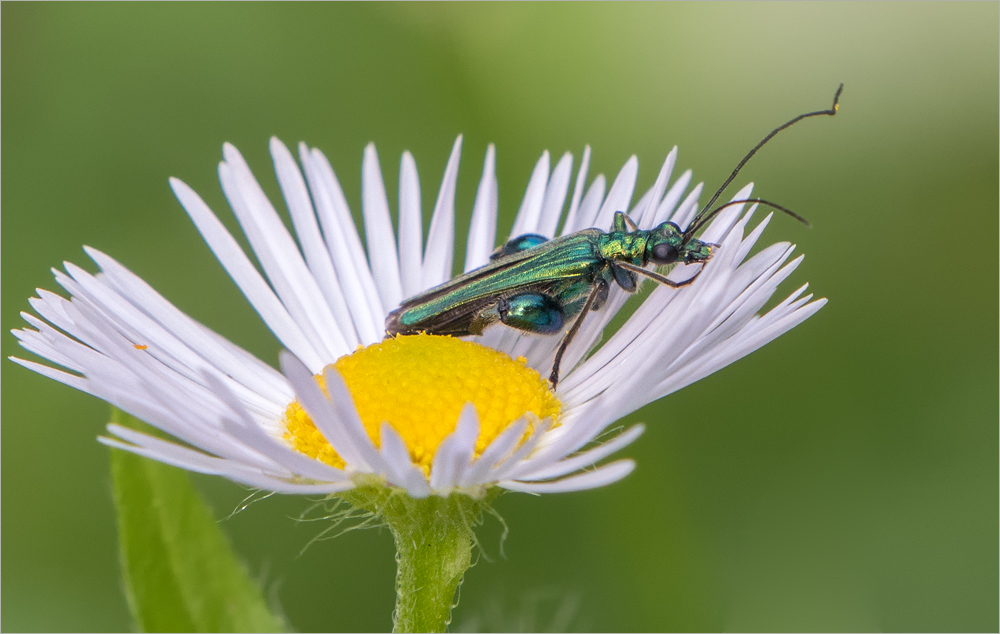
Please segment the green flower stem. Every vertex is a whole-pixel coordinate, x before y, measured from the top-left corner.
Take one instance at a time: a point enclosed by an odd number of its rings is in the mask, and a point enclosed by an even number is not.
[[[394,632],[444,632],[451,621],[452,608],[457,604],[457,591],[472,561],[472,548],[475,542],[474,527],[480,524],[488,503],[486,499],[475,499],[465,494],[452,494],[446,498],[435,496],[416,500],[401,491],[379,487],[361,487],[341,495],[352,505],[371,511],[387,524],[393,535],[397,551],[396,605],[394,613]]]
[[[390,523],[397,550],[397,597],[394,615],[394,632],[444,632],[451,620],[452,609],[456,603],[456,592],[466,571],[471,566],[471,553],[474,536],[470,528],[461,521],[466,516],[464,505],[455,500],[432,497],[413,505],[414,515],[401,522]]]

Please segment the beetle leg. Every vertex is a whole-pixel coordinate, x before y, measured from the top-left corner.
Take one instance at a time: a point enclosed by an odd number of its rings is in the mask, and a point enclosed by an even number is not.
[[[548,295],[540,293],[524,293],[500,299],[496,306],[500,321],[506,325],[526,332],[542,334],[555,334],[562,329],[564,322],[564,314],[562,305],[555,299]]]
[[[607,282],[603,279],[598,279],[595,286],[569,331],[565,335],[558,349],[553,362],[552,372],[549,379],[552,385],[552,389],[554,392],[558,384],[560,364],[563,356],[568,346],[579,330],[586,315],[593,309],[595,304],[600,297],[606,299],[608,292],[608,287]]]
[[[680,282],[675,282],[660,274],[626,262],[617,262],[616,266],[620,267],[653,280],[657,282],[673,288],[680,288],[692,284],[702,272],[704,269],[704,265],[690,278]]]
[[[599,310],[604,304],[608,298],[610,287],[608,283],[603,278],[598,281],[598,290],[597,295],[590,309],[593,311]]]
[[[622,232],[634,232],[639,230],[638,225],[630,218],[626,212],[621,211],[617,211],[614,216],[612,228],[613,231]]]
[[[635,274],[627,270],[623,267],[617,266],[617,263],[610,263],[610,267],[613,277],[620,288],[629,293],[635,293],[638,288],[637,279]]]

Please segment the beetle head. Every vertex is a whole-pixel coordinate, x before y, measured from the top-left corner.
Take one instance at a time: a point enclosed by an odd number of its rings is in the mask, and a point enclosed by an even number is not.
[[[694,238],[685,239],[684,234],[677,225],[671,222],[664,222],[651,231],[650,237],[647,241],[645,254],[646,260],[658,265],[666,265],[678,262],[686,264],[702,263],[708,261],[712,256],[717,246]]]

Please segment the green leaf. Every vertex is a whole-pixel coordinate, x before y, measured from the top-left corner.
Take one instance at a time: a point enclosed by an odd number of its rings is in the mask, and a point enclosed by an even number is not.
[[[137,627],[144,632],[178,631],[183,632],[260,632],[285,630],[285,623],[268,609],[260,588],[234,554],[228,540],[219,527],[210,509],[193,487],[187,473],[180,469],[120,450],[112,450],[111,467],[118,525],[120,557],[126,597]],[[148,432],[151,428],[129,415],[114,409],[111,418],[119,424]]]

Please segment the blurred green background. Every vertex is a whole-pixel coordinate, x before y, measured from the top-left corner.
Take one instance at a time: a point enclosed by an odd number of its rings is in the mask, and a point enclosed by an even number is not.
[[[678,168],[715,187],[763,134],[797,113],[826,107],[838,82],[846,84],[839,117],[806,122],[769,144],[738,180],[811,218],[812,231],[778,217],[766,236],[796,242],[808,258],[783,291],[806,281],[831,303],[804,325],[741,362],[628,417],[650,423],[648,433],[627,452],[640,466],[626,481],[599,491],[540,497],[504,495],[496,505],[512,531],[501,556],[496,521],[482,534],[486,554],[466,577],[454,629],[697,630],[998,630],[998,90],[997,3],[524,5],[2,4],[2,320],[4,329],[16,328],[36,287],[56,289],[48,269],[68,259],[84,265],[83,243],[110,252],[187,312],[272,363],[279,348],[212,256],[167,188],[168,175],[185,179],[234,227],[214,172],[225,140],[241,149],[269,193],[278,193],[266,147],[270,136],[317,145],[330,157],[355,212],[359,212],[361,155],[366,142],[377,142],[391,199],[395,196],[400,152],[409,148],[417,159],[428,214],[455,134],[466,134],[458,195],[458,229],[465,233],[487,142],[497,143],[502,230],[509,228],[537,156],[594,146],[591,174],[614,175],[632,152],[640,158],[639,194],[651,184],[667,151],[680,146]],[[122,630],[131,627],[118,577],[107,451],[94,440],[110,415],[104,403],[2,362],[2,626],[4,630]],[[225,521],[224,528],[298,630],[387,630],[393,601],[394,551],[387,532],[357,532],[301,550],[320,528],[292,521],[308,504],[301,498],[273,497]],[[222,519],[247,493],[220,479],[196,478]],[[12,335],[3,334],[2,353],[21,354]],[[675,416],[696,408],[708,416]]]

